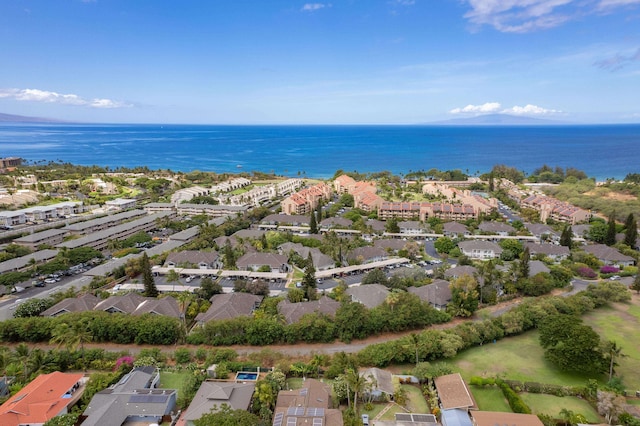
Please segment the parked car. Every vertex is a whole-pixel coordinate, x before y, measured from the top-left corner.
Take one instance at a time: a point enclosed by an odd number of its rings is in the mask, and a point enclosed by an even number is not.
[[[362,414],[361,418],[363,425],[364,426],[369,426],[369,416],[366,414]]]

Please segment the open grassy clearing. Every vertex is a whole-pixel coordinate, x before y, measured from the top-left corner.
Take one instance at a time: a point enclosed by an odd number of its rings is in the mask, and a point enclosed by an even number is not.
[[[187,371],[176,372],[160,371],[160,380],[159,387],[166,389],[177,389],[179,393],[182,388],[183,384],[191,373]]]
[[[524,401],[531,409],[533,414],[547,414],[559,419],[559,414],[562,409],[566,409],[584,415],[589,423],[600,423],[602,420],[594,409],[584,400],[574,397],[559,397],[550,395],[526,393],[521,393],[520,395]]]
[[[619,365],[616,369],[616,374],[621,377],[626,388],[632,391],[640,390],[640,326],[640,309],[638,296],[634,294],[631,304],[616,304],[611,307],[603,308],[590,313],[584,317],[585,324],[592,326],[600,335],[603,339],[615,341],[622,348],[622,352],[628,356],[617,360]]]
[[[471,386],[470,389],[478,405],[479,409],[484,411],[507,412],[512,412],[501,390],[496,387],[481,387]]]
[[[543,349],[538,345],[538,331],[531,331],[521,335],[504,339],[494,343],[486,344],[464,351],[446,362],[455,367],[467,382],[472,376],[493,377],[498,376],[514,380],[533,381],[550,384],[565,385],[582,385],[586,382],[587,378],[581,375],[562,372],[544,359]]]
[[[411,385],[401,385],[401,388],[405,390],[407,395],[407,404],[406,408],[411,412],[416,413],[429,413],[429,408],[427,403],[419,387]]]
[[[408,411],[404,410],[401,406],[395,405],[387,411],[380,419],[380,420],[387,421],[394,421],[395,419],[395,414],[398,413],[404,413]]]

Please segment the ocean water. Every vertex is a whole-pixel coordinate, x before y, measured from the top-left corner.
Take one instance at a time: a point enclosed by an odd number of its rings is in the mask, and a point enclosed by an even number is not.
[[[622,179],[627,173],[640,173],[640,125],[548,126],[234,126],[174,125],[0,124],[0,156],[18,156],[30,161],[60,161],[83,165],[118,167],[147,166],[152,169],[168,169],[185,172],[195,170],[220,172],[259,171],[289,176],[330,177],[338,170],[365,172],[390,171],[397,174],[434,168],[442,170],[459,169],[470,174],[487,172],[496,164],[505,164],[529,173],[544,164],[577,168],[600,180],[609,178]]]

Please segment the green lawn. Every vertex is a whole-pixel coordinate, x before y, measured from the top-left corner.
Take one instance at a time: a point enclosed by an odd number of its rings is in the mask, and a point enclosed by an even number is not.
[[[531,409],[533,414],[547,414],[552,416],[557,419],[562,408],[584,415],[589,423],[600,423],[604,420],[600,418],[595,410],[585,401],[575,397],[558,397],[550,395],[525,393],[521,393],[520,395],[524,401]]]
[[[533,381],[544,383],[562,385],[583,385],[588,378],[581,375],[562,372],[544,359],[543,351],[538,342],[538,331],[531,331],[518,336],[511,337],[492,343],[486,344],[464,351],[446,362],[455,367],[467,382],[472,376],[494,377],[498,375],[512,380]]]
[[[407,408],[410,412],[417,413],[429,413],[429,408],[427,403],[419,387],[414,386],[410,385],[401,385],[401,388],[405,390],[407,394]]]
[[[179,393],[182,388],[184,382],[188,376],[191,373],[187,371],[176,372],[160,371],[160,382],[158,387],[166,389],[177,389]]]
[[[615,341],[618,345],[622,347],[622,352],[628,356],[617,360],[619,365],[616,369],[616,374],[622,377],[626,388],[634,392],[640,389],[640,328],[637,327],[640,320],[640,307],[635,305],[616,305],[615,308],[602,308],[590,313],[583,317],[585,324],[592,326],[596,332],[598,332],[603,339]]]
[[[491,386],[492,387],[481,387],[471,386],[470,388],[480,410],[484,411],[507,412],[512,412],[502,392],[499,388]]]
[[[403,409],[403,408],[397,405],[395,405],[385,413],[380,419],[380,420],[385,421],[394,421],[395,419],[395,414],[398,413],[406,413],[407,411]]]

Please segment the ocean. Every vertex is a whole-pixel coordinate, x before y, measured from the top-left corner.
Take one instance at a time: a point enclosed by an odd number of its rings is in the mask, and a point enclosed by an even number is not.
[[[152,169],[167,169],[186,172],[195,170],[232,173],[258,171],[280,175],[325,178],[332,177],[337,170],[365,172],[389,171],[398,174],[434,168],[441,170],[459,169],[471,175],[487,172],[496,164],[504,164],[529,173],[543,165],[577,168],[599,180],[624,178],[627,174],[640,172],[640,125],[545,126],[236,126],[202,125],[9,124],[1,123],[0,128],[0,157],[17,156],[32,162],[43,161],[60,161],[83,165],[98,165],[112,168],[146,166]]]

